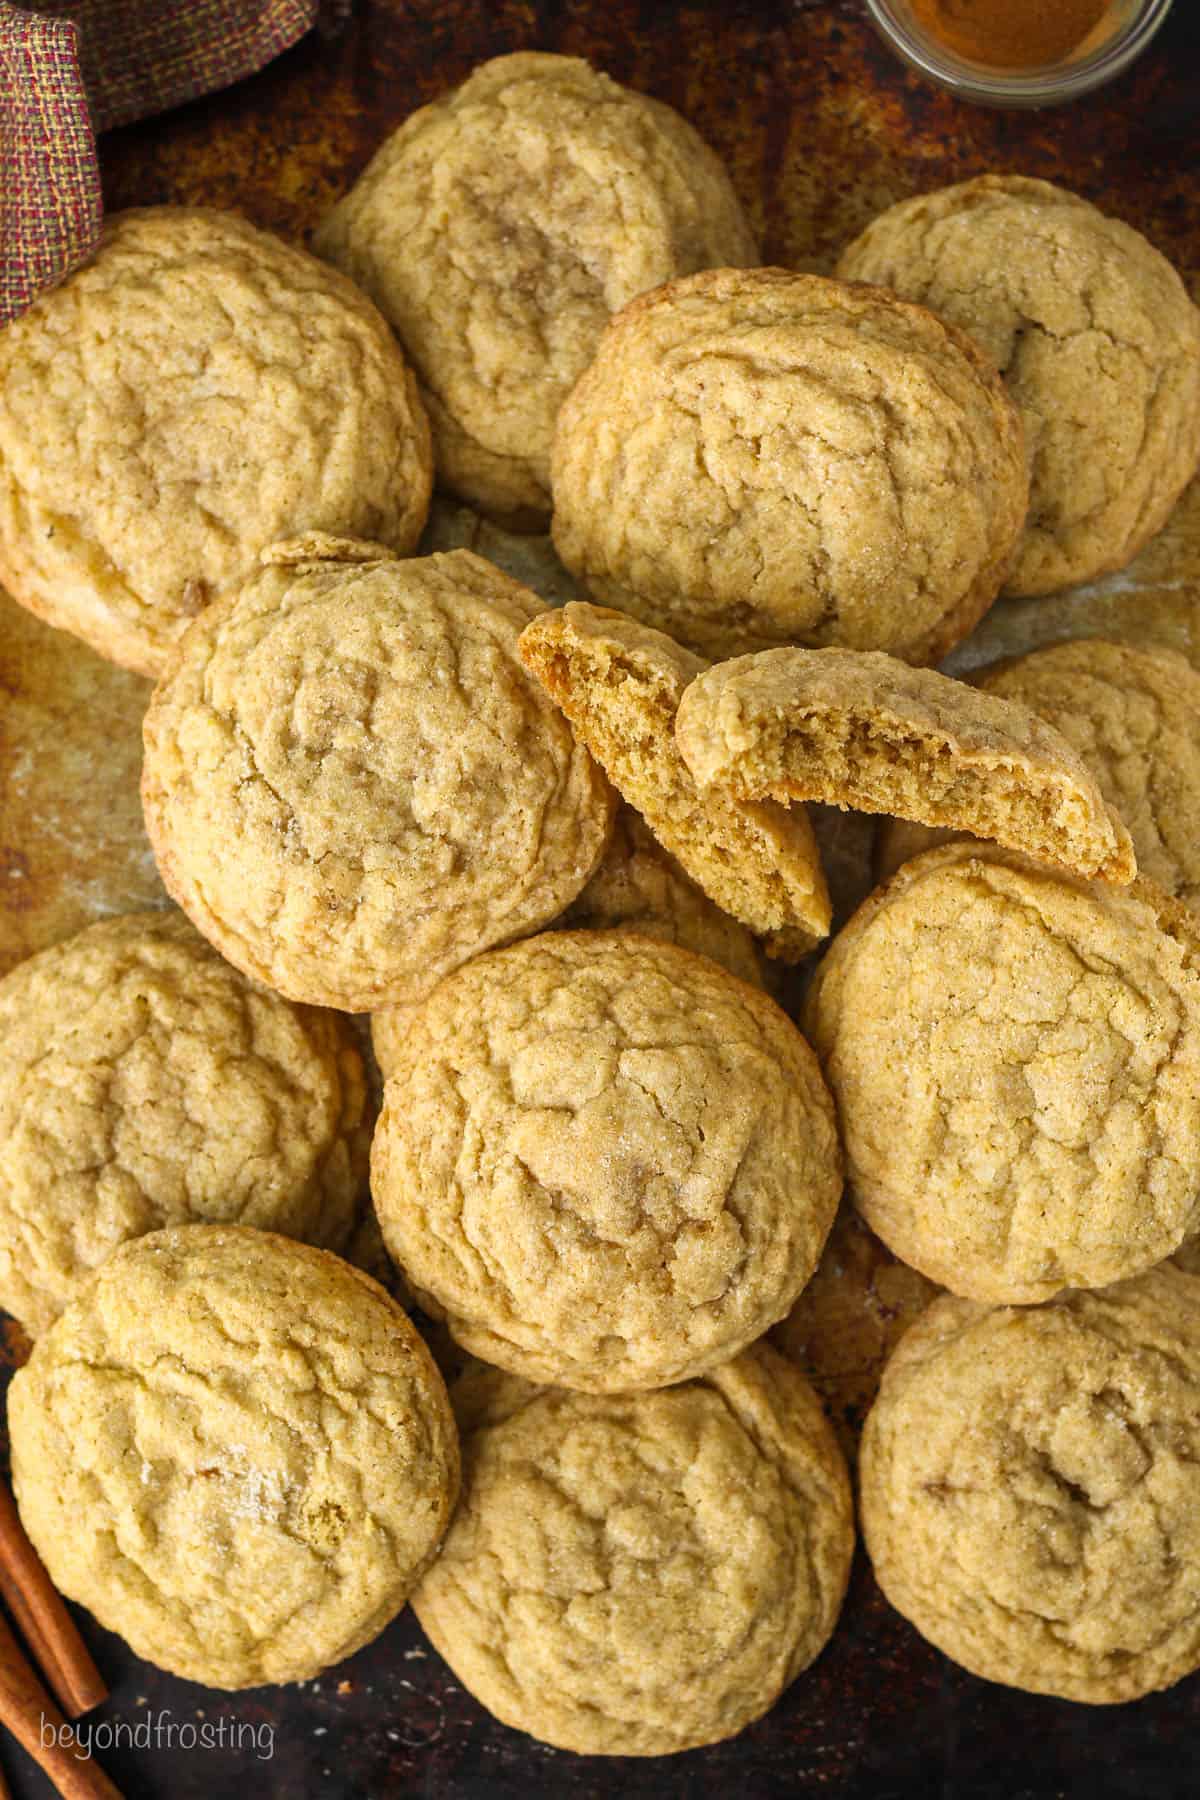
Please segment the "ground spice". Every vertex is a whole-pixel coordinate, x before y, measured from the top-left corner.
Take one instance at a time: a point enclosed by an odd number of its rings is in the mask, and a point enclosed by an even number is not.
[[[916,19],[948,49],[961,57],[996,68],[1029,70],[1060,61],[1074,51],[1104,19],[1112,0],[910,0]]]

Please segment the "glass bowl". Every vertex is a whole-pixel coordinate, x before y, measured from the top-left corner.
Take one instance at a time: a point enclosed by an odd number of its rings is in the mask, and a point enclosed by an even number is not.
[[[962,98],[990,106],[1038,108],[1062,104],[1114,80],[1145,50],[1169,13],[1172,0],[1130,0],[1114,9],[1117,17],[1102,42],[1090,51],[1085,48],[1062,60],[1031,70],[1000,69],[967,59],[948,49],[916,18],[907,0],[867,0],[867,8],[878,30],[895,51],[917,71]]]

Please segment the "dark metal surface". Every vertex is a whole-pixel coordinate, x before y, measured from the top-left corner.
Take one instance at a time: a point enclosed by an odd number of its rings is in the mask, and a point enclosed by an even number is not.
[[[907,74],[875,38],[855,0],[713,0],[713,4],[617,0],[524,4],[508,0],[362,0],[339,40],[311,39],[237,90],[110,137],[102,147],[108,205],[191,200],[232,207],[289,234],[303,236],[392,125],[488,55],[530,46],[585,54],[617,77],[680,107],[725,154],[774,260],[827,268],[841,243],[883,206],[907,193],[983,171],[1012,169],[1060,180],[1141,228],[1185,269],[1200,270],[1200,16],[1185,0],[1145,60],[1117,86],[1067,109],[1040,115],[990,113],[962,106]],[[884,1604],[860,1558],[844,1618],[830,1649],[763,1722],[732,1743],[658,1763],[609,1762],[554,1753],[494,1723],[463,1693],[406,1615],[372,1646],[314,1686],[223,1696],[169,1678],[133,1660],[119,1640],[81,1621],[114,1697],[90,1722],[139,1732],[139,1748],[106,1749],[100,1758],[129,1796],[195,1800],[238,1794],[312,1800],[418,1794],[436,1800],[498,1800],[507,1796],[760,1796],[807,1792],[836,1800],[1046,1800],[1059,1795],[1118,1800],[1190,1800],[1200,1786],[1200,1677],[1136,1705],[1098,1710],[1021,1695],[977,1681],[945,1662]],[[152,1742],[160,1723],[183,1733],[243,1731],[243,1748],[185,1749]],[[51,1791],[7,1740],[0,1756],[16,1794],[41,1797]]]

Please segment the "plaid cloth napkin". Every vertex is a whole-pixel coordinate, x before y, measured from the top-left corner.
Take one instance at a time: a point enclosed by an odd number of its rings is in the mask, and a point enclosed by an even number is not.
[[[88,255],[97,240],[103,212],[95,133],[169,108],[235,82],[264,65],[305,34],[322,17],[336,23],[348,13],[350,0],[41,0],[31,9],[0,0],[0,325],[14,317]]]

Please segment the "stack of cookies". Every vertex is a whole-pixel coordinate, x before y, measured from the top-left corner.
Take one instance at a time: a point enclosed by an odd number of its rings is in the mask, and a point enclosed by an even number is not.
[[[0,337],[0,577],[20,604],[156,683],[145,717],[141,801],[159,875],[177,908],[103,919],[27,958],[0,982],[0,1299],[38,1340],[10,1395],[14,1482],[24,1521],[57,1583],[152,1662],[223,1688],[308,1678],[372,1638],[407,1601],[462,1682],[506,1723],[582,1753],[660,1755],[731,1736],[764,1712],[835,1631],[856,1539],[848,1451],[868,1550],[885,1593],[946,1654],[990,1679],[1092,1702],[1131,1699],[1200,1667],[1200,752],[1200,674],[1169,648],[1082,637],[953,677],[933,669],[1003,596],[1044,597],[1126,565],[1164,524],[1200,462],[1200,318],[1173,270],[1138,234],[1046,183],[992,176],[892,209],[845,252],[837,279],[765,267],[725,170],[679,115],[568,58],[522,54],[492,63],[397,130],[317,234],[318,260],[226,215],[165,207],[117,217],[94,258]],[[847,909],[829,809],[878,820],[874,892]],[[471,511],[427,520],[434,480]]]

